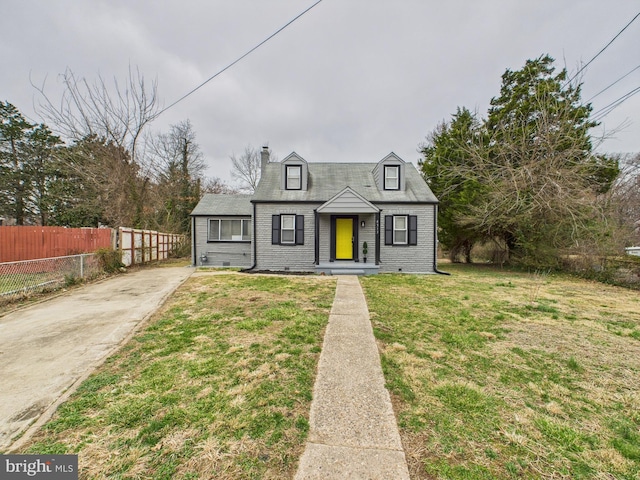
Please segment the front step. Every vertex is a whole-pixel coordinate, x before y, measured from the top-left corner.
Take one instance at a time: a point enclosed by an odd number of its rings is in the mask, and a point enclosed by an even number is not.
[[[332,269],[331,271],[331,275],[365,275],[365,270],[359,269],[335,269],[337,270]]]
[[[380,267],[374,263],[354,262],[323,262],[315,266],[315,270],[317,274],[326,275],[368,275],[377,274]]]

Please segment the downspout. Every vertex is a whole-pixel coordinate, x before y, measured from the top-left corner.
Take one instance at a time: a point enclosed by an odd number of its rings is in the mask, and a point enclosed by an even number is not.
[[[319,215],[316,208],[314,210],[314,257],[315,265],[318,266],[320,262],[319,261],[320,254],[319,253],[320,248],[319,241]]]
[[[380,265],[380,232],[381,224],[380,226],[381,216],[380,214],[382,210],[381,208],[376,214],[376,222],[375,229],[376,227],[375,236],[376,241],[375,246],[375,265]]]
[[[253,206],[253,216],[252,214],[253,230],[252,240],[253,246],[253,262],[252,266],[246,269],[241,270],[241,272],[247,272],[251,271],[255,269],[257,265],[257,252],[256,229],[256,223],[257,225],[256,216],[256,203],[252,200],[251,202]]]
[[[197,217],[193,216],[191,217],[192,223],[192,265],[197,268],[197,261],[198,255],[197,256],[196,236],[196,218]]]
[[[436,274],[447,275],[452,275],[448,272],[444,272],[437,269],[437,247],[438,243],[437,238],[437,212],[438,214],[437,204],[434,204],[434,237],[433,235],[434,243],[434,252],[433,269]]]

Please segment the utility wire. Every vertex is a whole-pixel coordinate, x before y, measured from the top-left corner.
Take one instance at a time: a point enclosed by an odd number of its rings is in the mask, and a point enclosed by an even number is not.
[[[595,112],[592,118],[593,121],[599,121],[603,118],[607,116],[612,111],[634,95],[640,92],[640,87],[636,87],[636,88],[632,90],[608,105]]]
[[[616,34],[614,38],[608,43],[590,60],[575,73],[565,84],[563,88],[567,86],[574,79],[585,69],[617,39],[640,15],[639,11],[630,22]]]
[[[623,76],[619,78],[615,81],[594,95],[589,99],[584,103],[588,103],[590,102],[604,92],[625,78],[636,70],[640,69],[640,64]]]
[[[320,3],[323,1],[321,0],[317,0],[317,1],[280,28],[268,37],[235,60],[206,80],[171,104],[160,111],[156,115],[156,117],[160,115],[194,93],[209,82],[233,66],[239,62],[277,35]]]

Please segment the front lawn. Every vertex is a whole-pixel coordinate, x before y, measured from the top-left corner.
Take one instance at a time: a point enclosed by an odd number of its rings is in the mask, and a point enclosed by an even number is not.
[[[388,386],[390,390],[412,479],[536,479],[563,478],[638,479],[640,475],[640,298],[638,292],[561,276],[517,273],[485,267],[451,265],[452,276],[381,275],[362,278]]]
[[[61,405],[53,418],[21,453],[79,454],[80,478],[226,479],[291,478],[305,446],[313,384],[324,332],[335,291],[335,279],[327,277],[290,277],[205,273],[198,272],[182,285],[168,302],[131,341],[92,375],[67,402]]]
[[[412,479],[549,479],[553,478],[636,479],[640,476],[640,296],[634,291],[561,276],[519,273],[485,267],[451,265],[452,276],[382,274],[361,279],[367,300]],[[82,478],[275,479],[292,477],[306,440],[313,383],[323,335],[335,291],[335,278],[318,276],[267,276],[196,272],[122,350],[90,377],[21,453],[78,453]]]

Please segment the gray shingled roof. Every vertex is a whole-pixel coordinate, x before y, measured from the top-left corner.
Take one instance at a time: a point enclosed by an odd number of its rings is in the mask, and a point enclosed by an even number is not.
[[[379,191],[373,176],[373,171],[378,163],[308,163],[309,182],[307,191],[281,190],[281,166],[280,162],[268,163],[253,197],[253,201],[314,201],[325,202],[348,186],[371,202],[437,202],[436,198],[413,164],[405,163],[406,186],[405,191]]]
[[[205,215],[235,215],[250,216],[253,212],[253,208],[250,202],[252,195],[242,194],[205,194],[191,213],[192,216]]]

